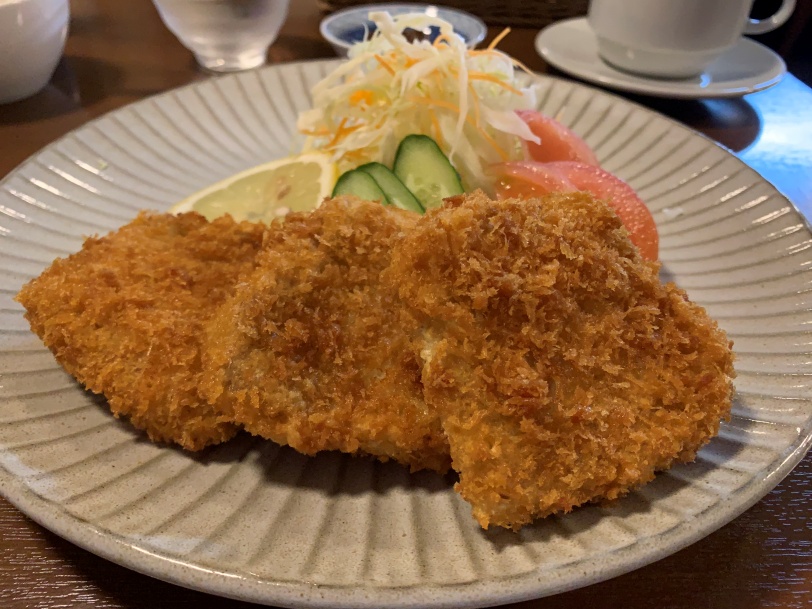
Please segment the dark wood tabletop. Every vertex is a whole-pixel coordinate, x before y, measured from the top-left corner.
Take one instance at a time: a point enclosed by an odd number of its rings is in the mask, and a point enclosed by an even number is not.
[[[808,455],[787,478],[751,509],[710,536],[667,558],[623,576],[557,596],[513,605],[518,608],[687,608],[746,609],[760,607],[802,608],[812,604],[812,457]],[[72,18],[66,52],[49,86],[34,97],[0,108],[0,178],[44,146],[96,116],[151,95],[207,77],[196,68],[190,53],[164,27],[150,1],[71,0]],[[87,552],[45,530],[0,498],[0,608],[135,608],[181,607],[233,609],[250,605],[191,591],[127,570]],[[670,116],[723,144],[782,191],[808,219],[812,219],[812,89],[791,74],[774,88],[739,99],[685,101],[629,96],[635,101]],[[293,0],[288,20],[268,55],[271,63],[333,56],[331,49],[318,35],[320,14],[314,0]],[[539,72],[553,72],[536,54],[533,47],[534,29],[515,29],[500,47]],[[491,38],[501,28],[491,28]]]

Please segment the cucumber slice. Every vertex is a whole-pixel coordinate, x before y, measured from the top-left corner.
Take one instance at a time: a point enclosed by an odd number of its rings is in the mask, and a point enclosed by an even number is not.
[[[370,174],[386,196],[390,204],[399,208],[420,213],[424,213],[424,209],[416,198],[396,175],[389,169],[381,163],[371,162],[356,168]]]
[[[354,195],[364,200],[373,201],[378,201],[385,205],[389,204],[385,194],[373,177],[369,173],[356,169],[348,171],[341,175],[337,181],[332,193],[333,197],[340,195]]]
[[[436,142],[427,136],[414,134],[406,137],[401,141],[396,154],[393,170],[395,174],[420,202],[425,209],[441,207],[443,198],[461,194],[464,192],[459,176]]]

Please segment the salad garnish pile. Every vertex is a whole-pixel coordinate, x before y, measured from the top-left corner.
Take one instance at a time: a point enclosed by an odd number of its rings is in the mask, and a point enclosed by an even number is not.
[[[488,186],[480,182],[494,163],[525,159],[525,142],[540,143],[539,139],[517,114],[516,110],[535,109],[537,101],[536,86],[527,84],[522,77],[523,69],[517,61],[495,48],[500,36],[486,49],[469,50],[447,21],[419,13],[392,16],[385,12],[374,12],[369,15],[377,28],[370,39],[351,47],[349,61],[339,67],[312,89],[313,109],[300,114],[297,127],[307,138],[304,151],[322,151],[331,154],[341,173],[372,161],[392,166],[398,146],[405,137],[414,133],[426,134],[437,143],[460,173],[466,189]],[[403,31],[414,30],[422,31],[430,27],[438,28],[439,34],[433,41],[412,39]]]

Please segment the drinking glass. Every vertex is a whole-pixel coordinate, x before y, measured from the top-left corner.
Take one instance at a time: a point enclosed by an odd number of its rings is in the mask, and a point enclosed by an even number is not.
[[[216,72],[227,72],[245,70],[265,64],[268,48],[276,38],[287,15],[289,0],[153,0],[163,22],[194,55],[197,61],[204,69]]]

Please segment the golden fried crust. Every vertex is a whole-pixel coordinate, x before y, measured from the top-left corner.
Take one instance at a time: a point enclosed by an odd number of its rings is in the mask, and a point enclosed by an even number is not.
[[[81,251],[65,259],[57,259],[44,273],[24,286],[16,298],[27,310],[25,317],[62,366],[93,392],[104,394],[115,416],[126,416],[137,427],[146,431],[152,440],[175,442],[192,451],[230,438],[237,429],[229,419],[198,396],[202,324],[230,294],[239,275],[251,269],[265,230],[262,225],[234,222],[229,216],[210,223],[194,212],[177,216],[142,213],[133,222],[106,237],[86,239]]]
[[[420,382],[420,363],[409,343],[414,328],[404,328],[398,318],[396,290],[380,288],[379,275],[389,262],[391,249],[414,224],[416,214],[350,198],[327,200],[312,214],[292,214],[272,225],[255,272],[239,286],[234,296],[208,326],[207,370],[203,389],[210,400],[233,402],[235,419],[249,431],[310,455],[322,450],[368,453],[385,460],[390,457],[415,469],[448,470],[448,447],[436,416],[425,407]]]
[[[729,415],[732,394],[733,358],[727,337],[700,307],[691,303],[681,289],[658,281],[658,265],[642,260],[612,210],[584,193],[550,196],[540,200],[492,202],[479,192],[427,213],[396,247],[384,280],[396,286],[423,326],[420,342],[426,402],[437,409],[449,441],[454,468],[461,474],[458,489],[483,527],[493,524],[516,529],[531,520],[599,498],[612,499],[653,478],[655,471],[694,458],[697,450],[717,433],[720,421]]]

